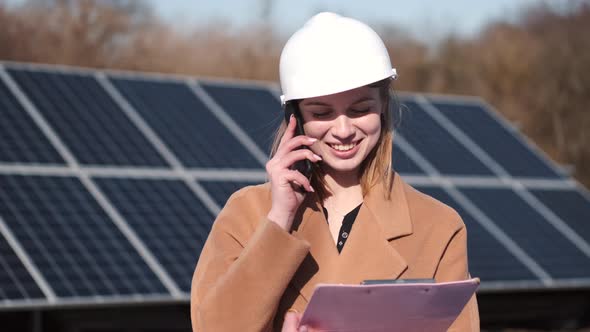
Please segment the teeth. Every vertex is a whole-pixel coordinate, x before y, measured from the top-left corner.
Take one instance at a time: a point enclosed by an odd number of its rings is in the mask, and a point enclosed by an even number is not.
[[[346,151],[350,150],[356,146],[356,144],[354,143],[352,144],[332,144],[331,147],[339,151]]]

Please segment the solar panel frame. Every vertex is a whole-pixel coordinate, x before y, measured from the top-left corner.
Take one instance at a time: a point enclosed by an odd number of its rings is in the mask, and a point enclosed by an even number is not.
[[[543,164],[557,174],[565,178],[569,176],[568,172],[554,163],[548,155],[537,146],[533,141],[523,134],[519,134],[519,131],[506,119],[502,117],[497,109],[487,102],[479,97],[451,95],[443,95],[431,93],[423,93],[422,96],[428,100],[439,100],[446,103],[453,104],[470,103],[468,104],[478,106],[482,109],[494,120],[505,129],[508,134],[526,148],[531,151],[533,155],[539,159]]]

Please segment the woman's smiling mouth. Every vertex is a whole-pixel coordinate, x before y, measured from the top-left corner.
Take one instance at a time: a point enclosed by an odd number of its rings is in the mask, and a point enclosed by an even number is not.
[[[329,146],[333,149],[338,151],[343,152],[349,151],[356,147],[361,141],[361,140],[347,144],[338,144],[328,143]]]

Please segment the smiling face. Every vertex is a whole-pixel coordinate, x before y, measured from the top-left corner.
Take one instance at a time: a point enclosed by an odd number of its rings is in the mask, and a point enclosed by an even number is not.
[[[349,174],[353,176],[358,176],[358,171],[362,163],[379,141],[381,130],[381,113],[383,109],[383,103],[379,93],[379,89],[365,86],[331,95],[303,99],[299,104],[299,108],[304,121],[304,131],[307,136],[319,139],[311,148],[313,152],[323,157],[323,166],[326,173],[334,177]]]

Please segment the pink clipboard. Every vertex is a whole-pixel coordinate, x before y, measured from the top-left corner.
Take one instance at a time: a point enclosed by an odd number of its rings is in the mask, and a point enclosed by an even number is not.
[[[362,285],[352,285],[318,284],[302,317],[299,325],[306,325],[321,331],[351,332],[355,331],[370,332],[383,332],[402,331],[406,332],[421,331],[438,332],[446,331],[455,320],[480,284],[479,277],[468,280],[438,283],[413,283]]]

